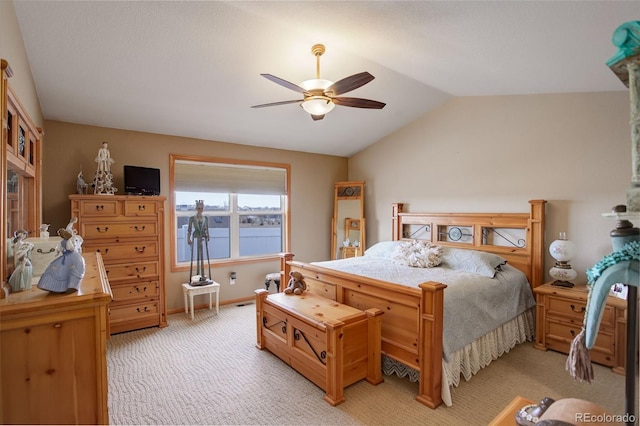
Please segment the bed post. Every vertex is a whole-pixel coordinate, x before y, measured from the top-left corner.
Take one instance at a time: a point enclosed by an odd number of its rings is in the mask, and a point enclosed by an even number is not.
[[[419,337],[419,359],[420,373],[419,392],[416,399],[423,404],[433,409],[439,406],[442,402],[441,392],[442,382],[443,321],[444,290],[447,286],[441,283],[427,282],[419,285],[422,291],[420,304]]]
[[[264,334],[263,329],[264,325],[262,320],[262,316],[264,311],[264,303],[269,293],[267,289],[259,289],[255,290],[256,300],[256,322],[257,338],[256,347],[259,349],[265,349]]]
[[[392,203],[392,240],[397,241],[401,239],[402,235],[401,223],[399,219],[399,213],[403,213],[404,203]]]
[[[287,252],[283,253],[280,253],[280,284],[279,288],[281,292],[286,288],[290,271],[290,266],[288,262],[293,260],[294,254],[292,253]]]
[[[529,223],[529,229],[530,235],[527,236],[527,241],[531,242],[530,250],[532,251],[531,260],[532,258],[531,271],[531,287],[535,288],[544,282],[544,270],[545,248],[544,240],[545,220],[545,208],[546,200],[529,200],[531,209]]]

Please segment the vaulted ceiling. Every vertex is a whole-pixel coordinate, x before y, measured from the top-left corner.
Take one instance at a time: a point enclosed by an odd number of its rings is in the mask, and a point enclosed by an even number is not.
[[[614,30],[622,23],[639,18],[640,3],[633,1],[365,1],[346,2],[322,1],[274,2],[266,1],[57,1],[13,0],[45,119],[334,155],[349,156],[415,120],[453,97],[627,90],[604,62],[617,51],[610,41]],[[383,110],[337,107],[321,121],[314,121],[296,103],[252,110],[251,105],[302,98],[299,94],[259,76],[266,72],[296,84],[315,77],[316,61],[310,47],[319,42],[327,47],[321,59],[321,77],[334,81],[366,70],[376,79],[344,96],[367,98],[387,103]]]

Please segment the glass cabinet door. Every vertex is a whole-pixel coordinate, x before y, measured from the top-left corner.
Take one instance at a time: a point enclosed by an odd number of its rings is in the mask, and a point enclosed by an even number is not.
[[[4,252],[1,261],[0,269],[4,286],[13,269],[12,240],[15,232],[19,230],[27,230],[29,237],[38,236],[38,227],[42,219],[41,211],[40,156],[41,139],[42,135],[41,129],[36,128],[13,91],[4,78],[2,89],[2,147],[2,185],[1,198],[4,217],[0,234],[3,241]],[[4,71],[6,75],[6,62],[2,61]]]

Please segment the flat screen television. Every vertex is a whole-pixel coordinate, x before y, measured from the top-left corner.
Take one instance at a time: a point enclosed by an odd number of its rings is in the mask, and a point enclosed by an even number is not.
[[[155,168],[142,167],[138,166],[124,165],[124,179],[125,191],[127,194],[138,195],[160,195],[160,169]]]

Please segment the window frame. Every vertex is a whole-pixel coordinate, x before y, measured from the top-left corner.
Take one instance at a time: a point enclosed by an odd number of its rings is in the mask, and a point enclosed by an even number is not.
[[[170,229],[171,272],[189,270],[189,262],[178,262],[177,243],[178,234],[177,229],[175,170],[175,162],[184,161],[218,164],[226,164],[238,167],[263,167],[283,169],[285,173],[285,193],[283,197],[282,214],[283,252],[289,252],[290,242],[291,217],[290,213],[291,197],[290,189],[291,169],[289,164],[225,158],[175,154],[170,154],[169,181],[169,192],[170,210],[169,219],[171,224]],[[280,258],[281,253],[257,256],[230,257],[223,259],[211,259],[211,265],[220,265],[225,264],[230,265],[268,261]],[[239,238],[238,229],[234,231],[233,225],[230,231],[230,238]],[[229,215],[233,218],[236,205],[230,205]],[[237,202],[237,194],[229,198]],[[239,217],[239,212],[235,211],[235,216]],[[235,244],[239,246],[239,241]]]

